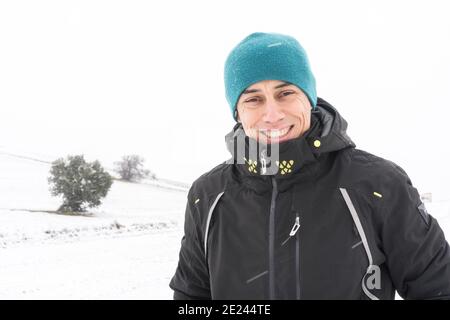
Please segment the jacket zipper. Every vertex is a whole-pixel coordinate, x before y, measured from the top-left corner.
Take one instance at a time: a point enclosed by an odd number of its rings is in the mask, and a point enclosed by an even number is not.
[[[274,301],[275,297],[275,287],[274,266],[274,245],[275,239],[274,235],[275,229],[275,216],[276,200],[278,192],[276,179],[272,176],[272,193],[270,209],[269,220],[269,299]]]
[[[290,235],[292,236],[296,236],[296,259],[295,257],[296,265],[296,270],[295,268],[296,276],[296,296],[297,300],[300,300],[301,295],[300,288],[300,234],[298,231],[300,227],[300,219],[297,212],[296,220],[293,228],[291,231]]]
[[[267,151],[263,150],[261,153],[261,173],[262,175],[266,175],[267,171],[267,160],[265,156],[265,152]]]
[[[289,237],[281,244],[282,246],[289,241],[292,237],[296,236],[295,249],[295,266],[296,288],[296,299],[300,300],[300,238],[298,230],[299,230],[300,226],[300,218],[298,212],[296,216],[295,222],[289,234]]]

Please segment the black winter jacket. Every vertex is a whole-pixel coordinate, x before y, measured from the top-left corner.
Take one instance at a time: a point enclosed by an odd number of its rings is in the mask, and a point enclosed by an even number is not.
[[[406,173],[394,163],[357,149],[346,133],[347,123],[330,104],[320,98],[317,107],[312,113],[312,127],[304,136],[280,144],[280,157],[275,175],[261,175],[263,156],[259,154],[253,159],[246,157],[244,165],[237,160],[237,152],[233,148],[233,139],[245,133],[239,123],[226,138],[234,163],[225,162],[196,180],[189,191],[185,219],[185,234],[182,240],[177,270],[170,283],[175,299],[394,299],[396,289],[404,299],[450,299],[450,248],[437,221],[427,211]]]

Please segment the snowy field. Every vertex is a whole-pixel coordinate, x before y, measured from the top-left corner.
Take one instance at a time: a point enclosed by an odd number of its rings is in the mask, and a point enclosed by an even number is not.
[[[47,180],[50,164],[0,153],[0,299],[171,299],[172,293],[168,285],[176,267],[181,237],[187,189],[178,184],[148,181],[138,184],[115,181],[107,197],[101,206],[90,211],[90,216],[70,216],[41,212],[56,210],[60,204],[60,200],[49,195]]]
[[[50,196],[47,183],[49,163],[9,155],[0,151],[0,299],[171,299],[172,293],[168,284],[175,270],[178,258],[187,190],[185,186],[171,182],[156,182],[148,181],[138,184],[115,181],[107,197],[101,206],[90,211],[90,216],[69,216],[43,212],[57,209],[61,200]],[[440,200],[427,204],[428,211],[436,217],[450,240],[450,202]]]

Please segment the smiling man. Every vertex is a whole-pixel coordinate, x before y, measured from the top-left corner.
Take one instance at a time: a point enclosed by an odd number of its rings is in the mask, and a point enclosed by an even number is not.
[[[305,51],[293,37],[279,34],[255,33],[245,38],[230,53],[225,64],[225,81],[226,97],[236,124],[225,140],[232,157],[196,180],[189,191],[185,220],[185,234],[182,241],[177,270],[170,284],[176,299],[393,299],[396,291],[405,299],[450,299],[450,248],[437,222],[427,211],[406,173],[394,163],[358,149],[346,133],[347,123],[334,107],[316,95],[315,80]]]

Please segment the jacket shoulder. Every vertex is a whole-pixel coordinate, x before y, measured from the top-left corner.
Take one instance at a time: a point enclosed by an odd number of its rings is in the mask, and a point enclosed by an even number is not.
[[[348,157],[350,161],[350,169],[358,175],[373,178],[376,180],[381,180],[385,182],[391,182],[411,184],[409,177],[403,168],[394,162],[360,149],[353,149],[348,150]]]
[[[233,165],[223,162],[197,178],[192,184],[190,191],[190,193],[199,195],[201,194],[208,197],[208,198],[216,196],[227,189],[236,184],[236,182],[234,178]]]

